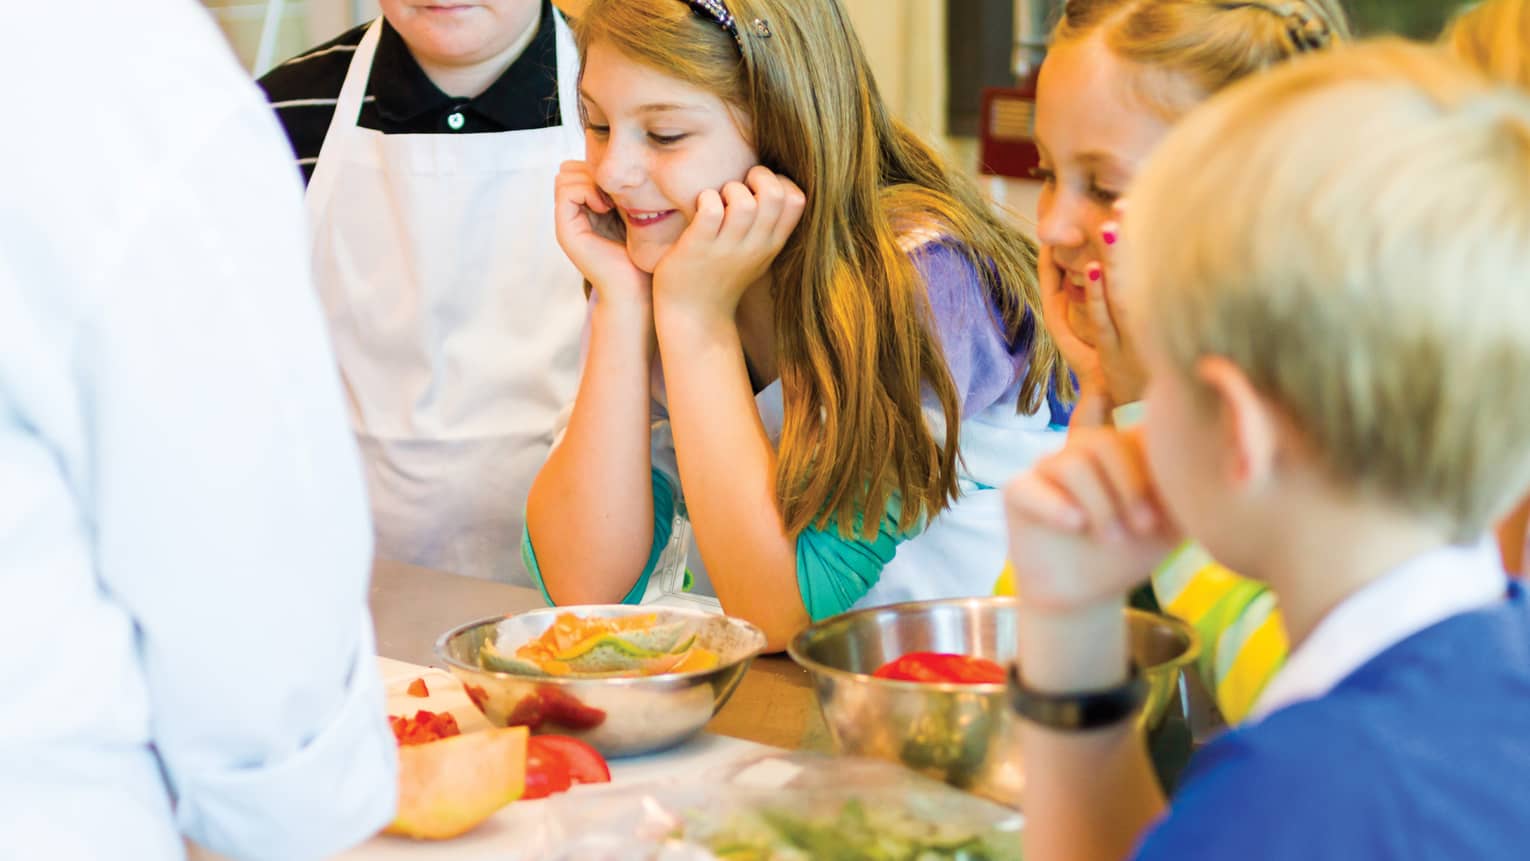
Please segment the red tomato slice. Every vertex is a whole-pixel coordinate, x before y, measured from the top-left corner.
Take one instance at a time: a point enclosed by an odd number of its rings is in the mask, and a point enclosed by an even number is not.
[[[964,656],[965,660],[963,664],[962,672],[963,676],[962,681],[978,684],[1004,684],[1006,674],[1004,668],[997,663],[988,659]]]
[[[1005,675],[1003,668],[991,660],[970,656],[945,653],[917,652],[904,655],[878,668],[872,675],[879,678],[904,681],[966,684],[994,684],[1003,683]]]
[[[911,654],[899,658],[885,664],[874,673],[876,677],[892,680],[922,682],[943,682],[947,680],[932,665],[918,654]]]
[[[554,735],[540,735],[530,738],[531,745],[560,757],[566,765],[571,781],[576,784],[608,783],[611,778],[608,764],[597,750],[582,740],[566,736]]]
[[[407,689],[408,695],[420,698],[424,698],[429,696],[429,691],[423,678],[417,678],[411,682]]]
[[[541,737],[534,737],[529,738],[526,755],[525,788],[521,798],[525,800],[540,799],[556,793],[567,791],[572,783],[567,763],[557,751],[539,744]]]

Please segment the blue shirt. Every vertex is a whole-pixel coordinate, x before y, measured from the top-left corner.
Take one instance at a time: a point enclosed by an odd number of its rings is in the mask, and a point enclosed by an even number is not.
[[[1195,756],[1170,814],[1143,840],[1137,858],[1342,859],[1376,858],[1481,859],[1530,857],[1530,607],[1523,587],[1512,585],[1507,600],[1482,610],[1456,615],[1400,641],[1358,668],[1323,696],[1284,707],[1259,722],[1227,733]]]

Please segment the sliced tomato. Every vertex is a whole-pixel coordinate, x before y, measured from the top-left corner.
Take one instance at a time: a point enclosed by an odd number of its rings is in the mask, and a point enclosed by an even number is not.
[[[972,656],[945,653],[917,652],[904,655],[880,667],[872,674],[876,677],[892,680],[923,682],[969,684],[993,684],[1004,683],[1005,670],[994,661]]]
[[[538,743],[540,737],[529,738],[526,753],[525,786],[521,799],[526,800],[538,799],[569,790],[572,782],[567,763],[558,751]]]
[[[420,698],[427,698],[430,694],[423,678],[417,678],[411,682],[407,689],[408,695]]]
[[[901,657],[883,665],[874,672],[874,677],[892,680],[921,682],[943,682],[947,680],[927,661],[922,659],[916,654]]]
[[[533,748],[552,753],[562,758],[572,783],[579,784],[608,783],[611,778],[608,763],[596,749],[580,739],[558,735],[539,735],[531,737],[528,744]]]

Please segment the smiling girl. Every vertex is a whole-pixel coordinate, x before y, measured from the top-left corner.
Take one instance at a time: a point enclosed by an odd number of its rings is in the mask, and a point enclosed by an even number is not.
[[[564,165],[557,193],[560,244],[590,282],[592,294],[585,368],[569,426],[532,488],[525,555],[551,599],[562,604],[642,600],[678,509],[691,523],[702,567],[725,611],[760,624],[777,650],[808,622],[859,605],[986,591],[1005,549],[997,485],[1062,440],[1054,425],[1066,418],[1053,395],[1066,376],[1057,350],[1040,326],[1034,247],[988,209],[972,185],[887,114],[844,9],[831,0],[594,0],[578,25],[588,160]]]
[[[1127,287],[1113,263],[1123,246],[1119,223],[1121,203],[1142,163],[1183,116],[1224,88],[1293,58],[1346,42],[1350,27],[1336,0],[1068,0],[1039,75],[1036,126],[1044,187],[1039,202],[1040,273],[1046,324],[1081,382],[1071,433],[1091,434],[1114,415],[1124,420],[1140,397],[1147,379],[1120,313]],[[1197,545],[1187,543],[1159,563],[1152,575],[1155,596],[1164,609],[1195,625],[1202,638],[1200,673],[1227,721],[1246,718],[1289,651],[1285,632],[1270,591],[1219,566]],[[1251,205],[1247,201],[1227,200],[1227,207]]]
[[[1042,280],[1049,325],[1081,384],[1080,419],[1098,425],[1107,410],[1139,400],[1145,377],[1119,322],[1121,284],[1112,284],[1112,263],[1120,242],[1118,205],[1140,166],[1175,123],[1211,95],[1244,78],[1292,58],[1345,41],[1349,34],[1347,17],[1334,0],[1069,0],[1052,38],[1038,84],[1036,130],[1042,163],[1036,173],[1045,185],[1038,205],[1038,236],[1042,245]]]

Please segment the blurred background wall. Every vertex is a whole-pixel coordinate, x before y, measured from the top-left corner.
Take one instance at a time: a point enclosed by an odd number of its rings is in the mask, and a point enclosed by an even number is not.
[[[1054,20],[1062,0],[842,0],[856,25],[885,100],[902,120],[968,170],[979,174],[980,94],[985,87],[1009,87],[1022,80],[1040,58],[1047,27]],[[245,65],[256,74],[379,13],[376,0],[203,0]],[[1468,4],[1469,0],[1345,0],[1363,34],[1394,32],[1418,38],[1433,38],[1455,10]],[[1036,187],[1026,178],[985,176],[982,180],[995,201],[1010,208],[1023,225],[1033,211]],[[576,16],[587,0],[555,0],[566,11]]]

